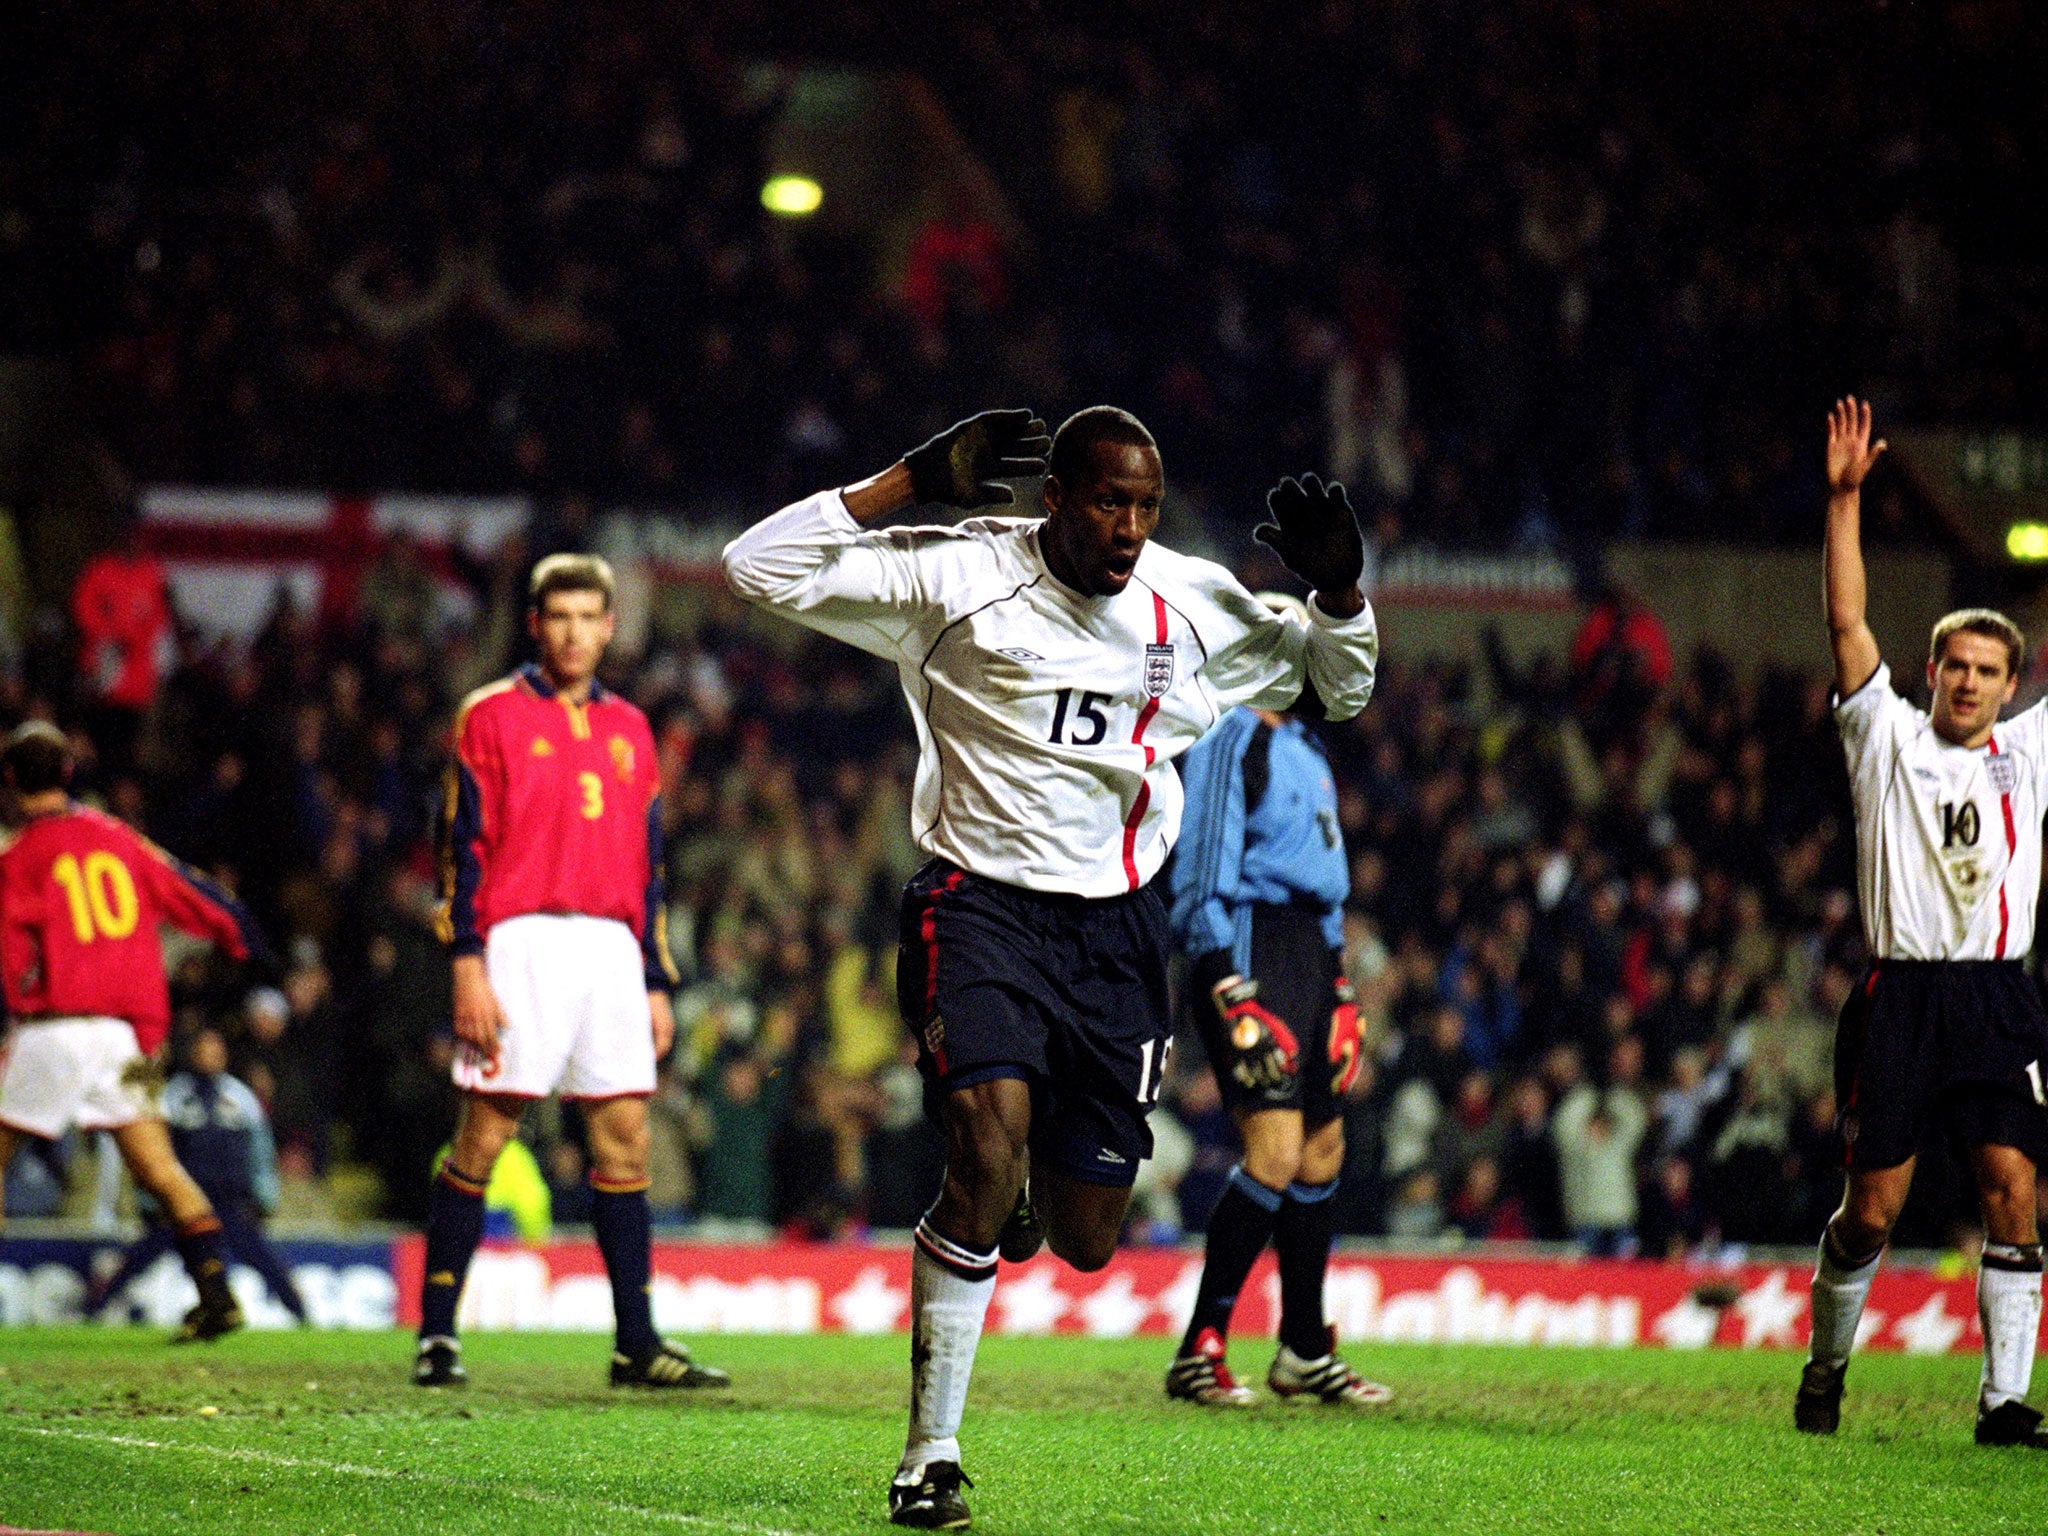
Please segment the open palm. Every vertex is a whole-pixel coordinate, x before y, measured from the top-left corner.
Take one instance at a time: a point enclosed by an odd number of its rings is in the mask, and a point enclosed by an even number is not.
[[[1831,491],[1838,494],[1856,491],[1888,445],[1883,439],[1871,444],[1871,410],[1868,402],[1850,396],[1837,401],[1830,413],[1827,452],[1827,473]]]

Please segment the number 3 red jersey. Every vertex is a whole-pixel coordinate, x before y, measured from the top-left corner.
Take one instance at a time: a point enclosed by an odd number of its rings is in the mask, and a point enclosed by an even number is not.
[[[144,1052],[157,1050],[168,1032],[170,1009],[158,929],[165,922],[212,941],[239,960],[248,956],[252,935],[246,914],[227,894],[116,819],[81,806],[32,818],[0,857],[0,958],[7,1006],[15,1018],[103,1016],[129,1021]]]
[[[538,667],[531,665],[470,695],[458,712],[441,816],[441,937],[458,955],[480,953],[493,925],[526,914],[575,914],[623,922],[641,942],[647,987],[666,991],[676,982],[660,917],[664,903],[658,764],[650,726],[640,709],[594,683],[587,703],[578,705],[556,693]]]

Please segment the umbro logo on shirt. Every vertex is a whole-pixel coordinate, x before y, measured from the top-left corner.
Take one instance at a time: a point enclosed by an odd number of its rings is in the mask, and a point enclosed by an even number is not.
[[[998,650],[998,654],[1022,662],[1037,662],[1046,659],[1029,649],[1018,647],[1011,647]]]

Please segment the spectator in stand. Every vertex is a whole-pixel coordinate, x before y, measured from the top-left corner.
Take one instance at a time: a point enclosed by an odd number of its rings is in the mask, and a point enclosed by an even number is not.
[[[90,731],[98,756],[110,772],[125,772],[132,766],[144,718],[155,700],[161,680],[174,660],[173,619],[163,561],[142,547],[138,516],[125,516],[116,544],[86,562],[72,593],[71,613],[78,637],[78,673]]]
[[[1647,1113],[1633,1088],[1617,1085],[1600,1088],[1584,1082],[1567,1094],[1558,1106],[1550,1131],[1558,1160],[1562,1209],[1566,1226],[1575,1241],[1596,1257],[1628,1256],[1635,1251],[1638,1210],[1634,1157],[1647,1127]]]

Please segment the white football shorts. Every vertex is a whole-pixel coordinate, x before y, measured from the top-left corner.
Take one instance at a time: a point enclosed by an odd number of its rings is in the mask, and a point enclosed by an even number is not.
[[[458,1087],[476,1092],[538,1098],[558,1092],[567,1098],[594,1099],[653,1093],[655,1065],[643,958],[638,940],[626,923],[580,915],[528,914],[501,921],[490,929],[485,942],[486,971],[503,1015],[497,1070],[459,1042],[452,1076]]]
[[[16,1024],[0,1054],[0,1123],[43,1138],[57,1138],[72,1126],[88,1130],[120,1128],[156,1115],[156,1072],[140,1048],[132,1024],[106,1015],[29,1020]]]

